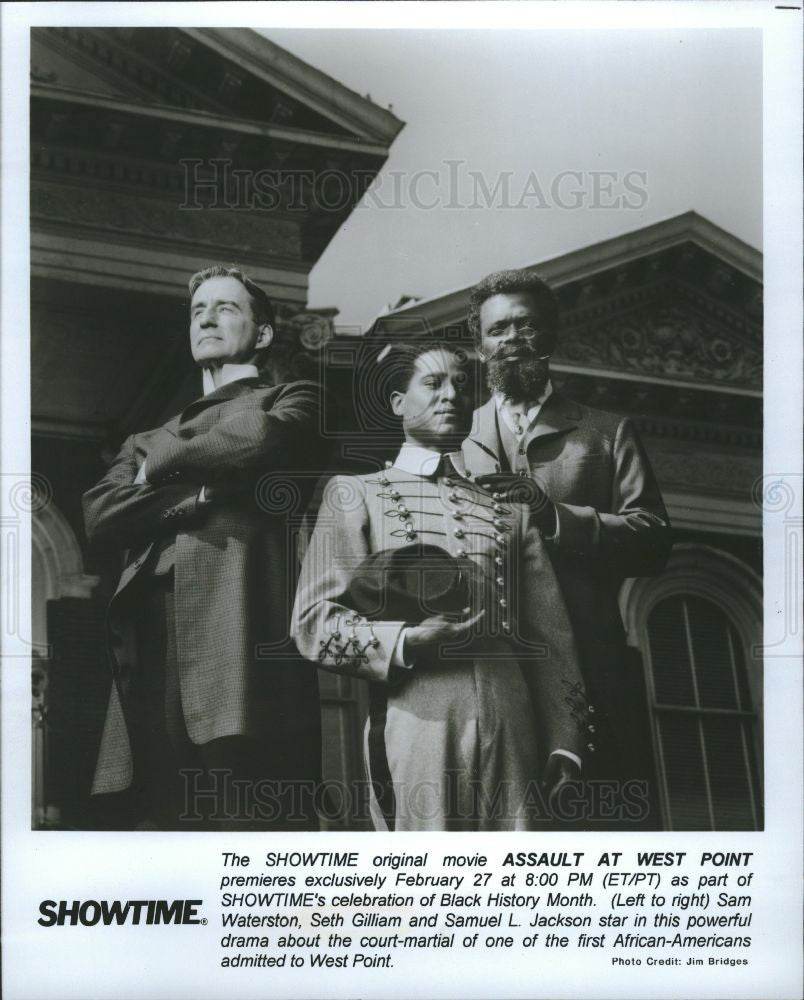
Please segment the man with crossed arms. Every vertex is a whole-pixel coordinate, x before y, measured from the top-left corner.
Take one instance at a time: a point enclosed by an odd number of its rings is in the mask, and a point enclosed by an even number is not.
[[[127,552],[123,571],[109,610],[109,642],[114,681],[92,792],[111,793],[134,787],[138,825],[166,829],[233,828],[317,828],[309,798],[302,800],[320,768],[320,721],[315,669],[300,659],[288,639],[288,620],[298,573],[285,510],[270,501],[271,485],[296,490],[301,508],[322,458],[320,387],[308,381],[273,386],[256,365],[273,340],[273,308],[265,293],[238,269],[213,266],[191,277],[190,342],[193,358],[203,373],[203,395],[162,427],[129,436],[104,478],[83,497],[89,541]]]

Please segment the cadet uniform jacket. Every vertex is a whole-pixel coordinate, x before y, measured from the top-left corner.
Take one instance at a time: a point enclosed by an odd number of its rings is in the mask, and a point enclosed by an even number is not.
[[[530,793],[537,793],[542,759],[557,748],[582,756],[586,739],[587,709],[571,623],[541,538],[522,506],[506,504],[461,477],[446,457],[437,474],[422,476],[397,466],[373,475],[334,478],[327,486],[303,566],[293,615],[293,635],[302,654],[326,669],[373,681],[367,744],[368,771],[376,787],[386,788],[372,816],[380,829],[524,829],[532,825],[523,804]],[[473,612],[486,609],[472,641],[463,648],[448,647],[408,668],[393,662],[403,621],[370,621],[349,607],[348,588],[354,572],[367,555],[416,542],[440,546],[466,568]],[[484,806],[502,793],[509,798],[495,816]],[[433,800],[424,804],[413,796],[428,786]]]

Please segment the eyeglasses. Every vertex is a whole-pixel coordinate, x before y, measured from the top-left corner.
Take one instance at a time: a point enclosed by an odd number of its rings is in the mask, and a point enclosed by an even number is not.
[[[512,329],[520,336],[528,340],[532,340],[538,337],[548,335],[549,331],[537,327],[534,321],[531,317],[524,316],[510,320],[506,323],[501,323],[493,326],[486,332],[485,336],[494,338],[506,335]]]

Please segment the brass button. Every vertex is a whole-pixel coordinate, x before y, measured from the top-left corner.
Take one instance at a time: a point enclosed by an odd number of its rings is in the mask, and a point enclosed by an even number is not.
[[[496,583],[498,587],[503,587],[505,584],[505,580],[503,577],[499,577],[496,579]]]
[[[508,604],[507,600],[504,598],[499,599],[499,604],[503,609],[507,608]]]
[[[465,534],[464,530],[460,528],[454,528],[453,532],[456,538],[463,538]]]
[[[467,557],[467,550],[463,548],[462,548],[457,551],[457,556],[462,558]]]

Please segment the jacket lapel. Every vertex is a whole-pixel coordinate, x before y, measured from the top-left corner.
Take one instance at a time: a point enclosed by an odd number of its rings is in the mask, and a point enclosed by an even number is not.
[[[225,401],[247,394],[259,383],[259,379],[249,378],[230,382],[190,403],[175,420],[175,428],[174,433],[181,435],[186,428],[186,425],[195,420],[208,409],[216,406]],[[165,425],[170,431],[174,421],[170,421]]]
[[[490,397],[488,401],[474,413],[472,431],[463,443],[462,448],[466,469],[471,471],[471,475],[499,472],[507,462],[504,456],[497,425],[497,414],[494,398]]]
[[[505,454],[499,431],[497,410],[493,396],[481,407],[475,411],[473,427],[469,436],[463,443],[462,450],[466,466],[475,475],[503,471],[508,468],[508,460]],[[525,437],[525,448],[529,450],[533,442],[552,435],[567,433],[577,427],[581,417],[581,409],[575,402],[554,391],[545,402],[533,426]]]
[[[533,426],[525,437],[524,448],[529,448],[531,442],[539,438],[555,434],[564,433],[577,427],[581,416],[581,410],[577,404],[554,390],[543,405]]]

